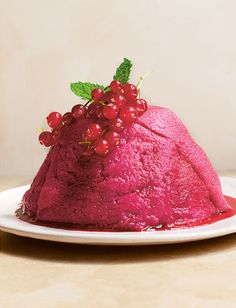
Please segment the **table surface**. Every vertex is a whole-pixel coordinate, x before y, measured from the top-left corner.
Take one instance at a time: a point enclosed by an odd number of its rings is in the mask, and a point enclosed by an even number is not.
[[[100,307],[104,308],[121,307],[179,307],[183,308],[188,307],[236,307],[236,234],[215,239],[183,244],[139,247],[109,247],[76,245],[50,242],[20,237],[5,233],[0,231],[0,307],[57,307]],[[30,179],[22,178],[0,178],[0,190],[29,183]]]

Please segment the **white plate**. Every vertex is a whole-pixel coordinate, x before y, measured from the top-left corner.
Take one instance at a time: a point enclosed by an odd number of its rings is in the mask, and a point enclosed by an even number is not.
[[[5,191],[0,193],[0,229],[3,231],[26,237],[47,240],[83,244],[108,245],[139,245],[162,244],[176,243],[194,241],[218,237],[236,232],[236,215],[208,225],[186,229],[160,231],[140,232],[106,232],[84,231],[74,231],[47,227],[35,225],[19,220],[15,215],[15,210],[19,207],[18,205],[24,193],[30,186],[23,186]],[[222,185],[224,194],[229,196],[236,197],[236,178],[221,178]]]

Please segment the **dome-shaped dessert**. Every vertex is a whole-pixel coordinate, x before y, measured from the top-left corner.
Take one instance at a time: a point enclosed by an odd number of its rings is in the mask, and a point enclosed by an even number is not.
[[[140,231],[152,227],[158,227],[185,226],[219,214],[230,209],[222,194],[219,180],[217,175],[203,150],[195,143],[182,123],[173,112],[165,108],[149,106],[147,112],[137,119],[135,123],[125,129],[121,134],[121,143],[109,155],[102,157],[95,155],[89,157],[83,156],[83,147],[80,143],[84,130],[92,119],[80,119],[63,128],[57,143],[51,148],[30,189],[23,197],[23,208],[26,213],[44,222],[71,223],[82,229],[132,231]]]
[[[47,122],[51,130],[42,132],[39,137],[40,143],[45,146],[51,146],[50,150],[30,188],[23,197],[21,209],[17,213],[24,213],[38,223],[81,229],[97,230],[142,231],[151,228],[156,229],[198,225],[209,219],[213,220],[222,213],[231,209],[223,197],[218,176],[217,175],[203,150],[195,143],[182,123],[173,112],[165,108],[149,106],[145,100],[140,98],[140,88],[143,77],[139,80],[137,86],[128,83],[132,62],[125,58],[117,69],[112,81],[109,86],[105,87],[101,85],[81,81],[71,84],[72,91],[78,96],[87,101],[85,104],[78,104],[62,116],[59,112],[51,112],[47,118]]]

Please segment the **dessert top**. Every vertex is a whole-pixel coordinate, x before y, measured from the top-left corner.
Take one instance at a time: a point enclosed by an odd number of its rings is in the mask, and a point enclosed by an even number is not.
[[[39,136],[39,142],[46,147],[50,147],[56,144],[61,132],[65,126],[69,125],[75,121],[85,118],[91,119],[83,134],[83,138],[79,142],[83,148],[83,155],[88,156],[94,155],[105,156],[109,154],[115,147],[119,145],[121,137],[121,133],[126,127],[131,125],[136,121],[138,117],[142,115],[147,111],[148,105],[146,101],[140,97],[140,88],[144,77],[142,75],[136,85],[129,83],[129,78],[132,66],[131,61],[125,57],[123,61],[117,68],[112,80],[108,86],[104,86],[96,83],[85,82],[79,81],[71,84],[71,88],[72,92],[86,102],[80,103],[72,107],[71,111],[67,112],[63,115],[55,111],[50,113],[47,117],[47,123],[50,130],[41,132]]]

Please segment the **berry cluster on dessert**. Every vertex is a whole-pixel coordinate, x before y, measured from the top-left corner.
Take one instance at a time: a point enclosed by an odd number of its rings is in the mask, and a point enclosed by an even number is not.
[[[57,112],[53,112],[46,119],[51,130],[42,132],[39,137],[40,143],[51,148],[30,188],[23,197],[21,209],[24,214],[40,222],[55,223],[85,230],[140,231],[151,229],[178,227],[186,227],[200,224],[206,219],[219,216],[223,213],[230,211],[230,207],[227,203],[222,193],[219,178],[203,150],[194,141],[183,124],[173,112],[166,108],[148,105],[146,101],[140,98],[140,83],[136,86],[128,82],[132,64],[127,58],[118,68],[112,82],[106,87],[96,84],[78,82],[70,84],[72,91],[86,102],[75,106],[63,116]]]
[[[124,61],[118,69],[117,77],[115,76],[108,87],[96,87],[96,85],[90,84],[91,98],[84,104],[78,104],[72,107],[71,111],[66,113],[62,116],[59,112],[53,112],[48,115],[47,120],[48,125],[51,129],[51,131],[43,131],[39,136],[39,142],[43,145],[47,147],[54,145],[57,141],[61,131],[65,125],[71,124],[73,121],[85,118],[91,119],[92,121],[84,131],[83,138],[80,143],[84,145],[84,155],[89,156],[95,153],[102,156],[106,155],[112,151],[112,149],[120,143],[120,133],[128,126],[135,122],[135,120],[147,110],[147,102],[138,96],[139,90],[136,86],[130,83],[125,83],[123,84],[115,78],[120,78],[119,70],[123,70],[123,66],[125,65],[131,68],[131,63],[128,59],[124,59]]]

